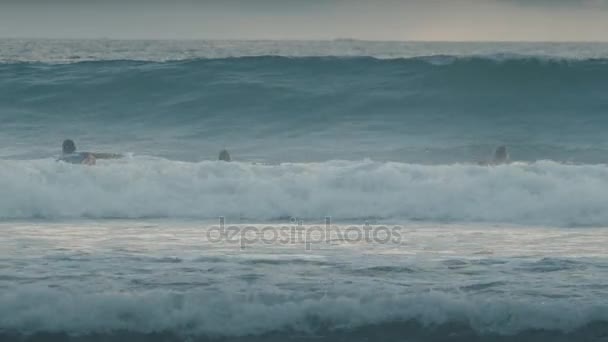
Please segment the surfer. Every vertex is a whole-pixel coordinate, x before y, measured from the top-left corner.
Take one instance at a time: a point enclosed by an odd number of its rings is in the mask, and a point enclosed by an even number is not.
[[[486,166],[506,164],[510,162],[509,157],[509,155],[506,146],[503,145],[498,147],[495,151],[493,159],[490,161],[479,162],[478,165]]]
[[[506,146],[503,145],[498,147],[495,152],[494,158],[492,164],[497,165],[509,163],[509,154],[508,154]]]
[[[231,161],[231,157],[229,153],[226,149],[222,149],[219,154],[219,158],[217,158],[221,161],[229,162]]]
[[[76,164],[95,165],[97,159],[113,159],[122,158],[123,156],[119,154],[107,153],[78,152],[76,150],[76,146],[73,140],[69,139],[63,140],[62,149],[62,155],[57,160],[69,163]]]

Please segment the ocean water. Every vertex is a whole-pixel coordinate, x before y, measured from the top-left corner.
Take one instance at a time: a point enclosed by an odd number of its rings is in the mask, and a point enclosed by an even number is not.
[[[0,40],[0,341],[608,341],[608,138],[608,43],[410,43],[343,40],[321,42],[233,41],[202,41],[20,40]],[[56,162],[64,138],[74,139],[80,150],[125,153],[123,160],[100,160],[94,168]],[[507,145],[513,163],[496,166],[483,166],[499,145]],[[223,147],[232,152],[231,164],[215,160]]]

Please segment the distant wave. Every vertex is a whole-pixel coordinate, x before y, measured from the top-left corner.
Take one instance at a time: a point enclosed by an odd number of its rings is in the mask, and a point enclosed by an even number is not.
[[[30,61],[26,60],[8,60],[0,61],[0,65],[21,65],[58,66],[73,64],[109,65],[113,62],[117,65],[166,64],[177,64],[181,65],[207,61],[211,62],[234,61],[269,61],[274,62],[287,61],[318,61],[323,62],[334,61],[338,62],[345,61],[374,61],[392,63],[425,62],[432,65],[448,65],[459,62],[491,61],[496,62],[514,62],[563,63],[579,63],[590,62],[604,64],[608,64],[608,57],[573,58],[560,56],[529,54],[507,53],[472,54],[462,55],[440,54],[433,53],[426,55],[405,56],[390,58],[381,58],[376,56],[358,55],[349,55],[293,56],[269,53],[265,54],[246,56],[206,57],[206,56],[176,59],[156,60],[151,60],[144,58],[122,58],[90,59],[74,57],[70,58],[69,63],[54,63],[41,60]]]
[[[376,56],[360,55],[324,55],[316,56],[298,55],[294,56],[278,54],[268,53],[249,56],[236,56],[214,57],[206,56],[160,60],[152,60],[144,58],[115,58],[89,59],[72,56],[69,60],[64,63],[55,63],[42,60],[8,60],[0,61],[0,65],[9,64],[55,65],[97,63],[129,62],[140,63],[186,63],[199,61],[228,60],[256,60],[271,59],[278,60],[282,59],[289,60],[374,60],[390,62],[393,61],[423,61],[438,65],[444,65],[459,61],[476,60],[485,60],[498,62],[519,61],[570,62],[583,62],[587,61],[598,62],[604,62],[608,61],[608,56],[604,57],[574,58],[559,56],[532,54],[506,53],[471,54],[461,55],[441,54],[433,53],[426,55],[404,56],[389,58],[381,58]]]
[[[72,63],[82,61],[115,60],[175,61],[202,58],[218,59],[230,57],[250,57],[270,55],[292,57],[346,56],[350,57],[365,56],[384,59],[407,58],[434,55],[470,56],[515,55],[542,56],[572,59],[587,59],[608,58],[608,44],[598,43],[497,43],[435,42],[395,42],[363,41],[348,39],[341,39],[330,41],[165,41],[109,40],[105,39],[89,40],[0,39],[0,62],[29,62]]]
[[[608,168],[604,165],[565,165],[548,161],[529,164],[523,163],[494,167],[459,164],[451,165],[424,165],[362,161],[357,162],[337,161],[322,163],[267,165],[213,162],[188,163],[134,158],[126,161],[102,164],[95,167],[81,167],[48,160],[32,161],[0,161],[0,187],[4,193],[0,200],[0,219],[59,218],[138,218],[153,217],[213,219],[222,216],[234,219],[271,220],[288,217],[319,220],[328,215],[337,220],[391,219],[428,221],[471,222],[503,222],[527,224],[548,224],[562,226],[608,226]]]

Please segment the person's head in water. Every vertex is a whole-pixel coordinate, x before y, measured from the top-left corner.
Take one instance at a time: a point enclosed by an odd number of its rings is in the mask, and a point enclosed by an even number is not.
[[[220,151],[219,156],[219,160],[222,161],[230,162],[231,161],[231,157],[229,153],[226,149],[224,149]]]
[[[65,154],[71,154],[75,152],[76,151],[76,147],[74,141],[70,139],[67,139],[63,141],[62,148],[62,152]]]
[[[495,152],[494,161],[496,163],[504,163],[508,161],[509,157],[506,146],[503,145],[498,147]]]

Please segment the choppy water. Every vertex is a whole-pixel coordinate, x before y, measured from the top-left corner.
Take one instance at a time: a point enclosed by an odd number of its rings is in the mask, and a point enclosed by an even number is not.
[[[604,254],[608,236],[603,228],[579,230],[507,226],[411,224],[398,230],[390,225],[391,241],[386,243],[383,236],[372,242],[356,236],[354,226],[332,225],[327,236],[311,233],[324,224],[295,226],[288,221],[281,224],[248,226],[226,222],[226,232],[240,230],[243,240],[228,234],[218,240],[219,224],[147,221],[139,222],[107,221],[99,222],[4,224],[0,225],[1,309],[0,321],[6,340],[20,332],[34,333],[39,338],[65,338],[64,333],[79,335],[75,340],[98,338],[113,340],[139,338],[143,340],[176,341],[221,338],[229,340],[282,340],[286,339],[333,341],[351,340],[426,341],[601,341],[606,338],[608,314],[606,302],[608,262]],[[298,228],[303,233],[281,243],[271,231]],[[372,224],[370,231],[380,229]]]

